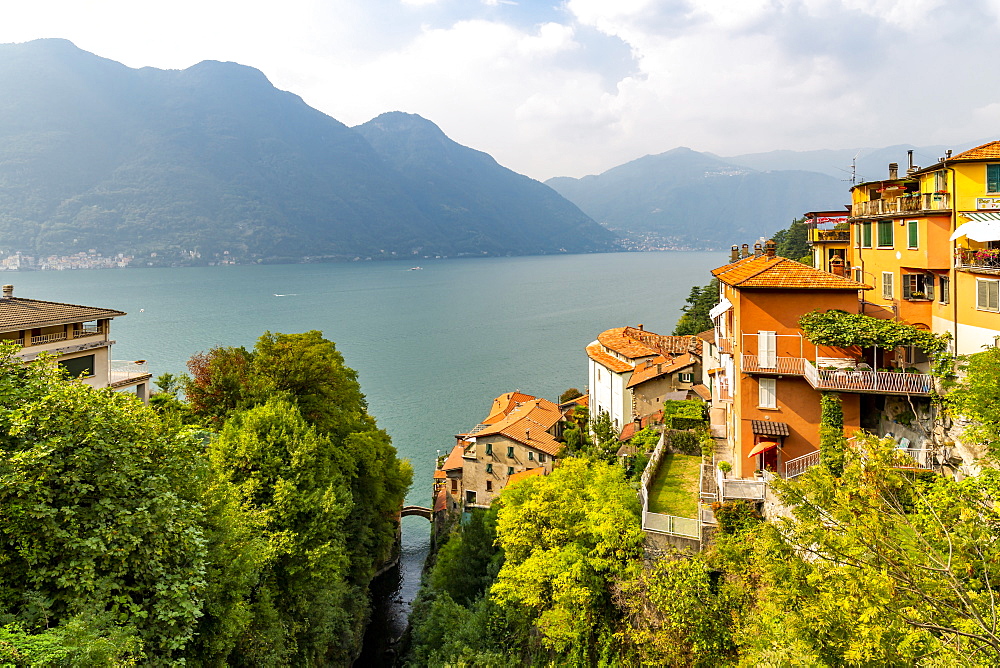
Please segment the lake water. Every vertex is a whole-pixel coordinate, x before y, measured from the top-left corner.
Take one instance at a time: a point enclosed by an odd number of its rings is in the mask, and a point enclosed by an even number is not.
[[[154,377],[164,372],[182,373],[191,354],[218,346],[251,346],[264,330],[289,333],[317,329],[336,344],[350,366],[357,370],[373,416],[390,434],[399,453],[414,465],[414,483],[406,502],[428,506],[436,455],[452,448],[455,434],[469,429],[488,413],[493,397],[513,389],[554,400],[569,386],[585,390],[587,365],[584,347],[606,328],[643,323],[651,331],[670,334],[691,287],[708,283],[710,269],[726,262],[726,252],[655,252],[475,259],[421,260],[422,271],[401,262],[8,273],[2,282],[15,284],[15,296],[121,309],[129,314],[112,322],[115,360],[147,359]],[[429,524],[421,518],[406,518],[403,528],[402,586],[395,598],[401,614],[416,592],[421,564],[429,546]]]

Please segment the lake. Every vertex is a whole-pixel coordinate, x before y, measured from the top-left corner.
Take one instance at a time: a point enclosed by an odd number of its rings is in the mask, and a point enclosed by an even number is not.
[[[665,334],[672,331],[691,287],[708,283],[711,269],[727,262],[727,252],[652,252],[466,259],[420,260],[422,269],[414,272],[406,262],[389,262],[6,273],[3,282],[15,284],[15,296],[120,309],[129,314],[112,322],[113,358],[121,360],[147,359],[154,377],[164,372],[182,373],[191,354],[218,346],[251,346],[264,330],[289,333],[317,329],[337,344],[348,365],[356,369],[372,415],[391,436],[400,455],[413,463],[414,481],[407,503],[429,505],[435,457],[453,447],[455,434],[472,428],[488,413],[493,397],[514,389],[553,400],[569,386],[585,390],[588,372],[584,347],[606,328],[643,323],[648,330]],[[403,528],[403,584],[395,599],[402,612],[413,597],[429,542],[429,524],[421,518],[406,518]]]

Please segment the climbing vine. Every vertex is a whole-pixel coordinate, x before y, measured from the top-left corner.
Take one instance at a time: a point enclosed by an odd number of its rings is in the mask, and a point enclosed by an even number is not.
[[[824,392],[821,397],[821,417],[819,434],[820,438],[820,456],[822,464],[835,476],[839,477],[843,474],[845,439],[843,433],[844,418],[841,398],[838,393]]]
[[[838,310],[832,310],[824,312],[814,311],[804,314],[799,321],[799,326],[813,344],[843,347],[857,346],[868,347],[894,348],[898,346],[915,346],[934,358],[947,348],[948,340],[947,335],[937,335],[905,323],[876,318],[861,314],[853,314]]]

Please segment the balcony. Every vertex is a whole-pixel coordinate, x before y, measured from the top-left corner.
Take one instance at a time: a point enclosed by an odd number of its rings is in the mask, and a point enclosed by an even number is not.
[[[818,450],[788,461],[784,465],[784,479],[791,479],[802,474],[810,468],[814,467],[820,463],[820,453]]]
[[[994,274],[1000,274],[1000,250],[994,249],[976,249],[958,248],[955,254],[955,268],[961,270],[979,273]]]
[[[931,211],[946,211],[951,210],[951,197],[949,193],[926,193],[907,196],[902,196],[890,199],[881,199],[855,203],[852,207],[852,217],[872,217],[899,214],[912,214]]]
[[[731,338],[717,337],[717,345],[720,352],[724,354],[732,354],[733,347],[733,343]]]
[[[772,357],[768,359],[753,355],[743,354],[742,359],[742,372],[749,373],[775,375],[803,375],[803,367],[805,360],[800,357]]]
[[[928,396],[934,387],[930,374],[852,369],[817,369],[814,365],[807,363],[804,367],[804,376],[814,389],[844,392]]]
[[[106,331],[101,327],[84,327],[84,328],[72,330],[39,335],[30,337],[30,341],[29,345],[44,345],[73,339],[73,340],[95,336],[103,335]],[[20,340],[23,344],[23,339]]]
[[[840,229],[826,230],[813,228],[809,230],[809,241],[813,243],[836,242],[846,242],[850,241],[850,229]]]
[[[109,383],[109,387],[121,387],[137,383],[150,378],[151,374],[148,370],[146,360],[132,361],[111,360],[110,364]]]

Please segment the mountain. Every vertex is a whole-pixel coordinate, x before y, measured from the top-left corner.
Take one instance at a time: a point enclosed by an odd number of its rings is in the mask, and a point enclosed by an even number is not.
[[[805,211],[840,207],[849,201],[848,184],[825,174],[800,170],[759,171],[716,156],[681,147],[658,155],[648,155],[597,175],[580,178],[558,177],[545,182],[597,221],[627,237],[633,247],[719,248],[750,241],[784,228]]]
[[[582,252],[614,248],[613,236],[542,184],[504,169],[486,155],[457,145],[426,120],[392,115],[354,130],[305,104],[297,95],[275,89],[260,71],[233,63],[206,61],[184,70],[134,69],[80,50],[64,39],[0,45],[0,88],[14,92],[0,102],[0,250],[63,255],[93,248],[103,255],[137,253],[143,264],[202,263],[223,259],[264,262],[404,256]]]

